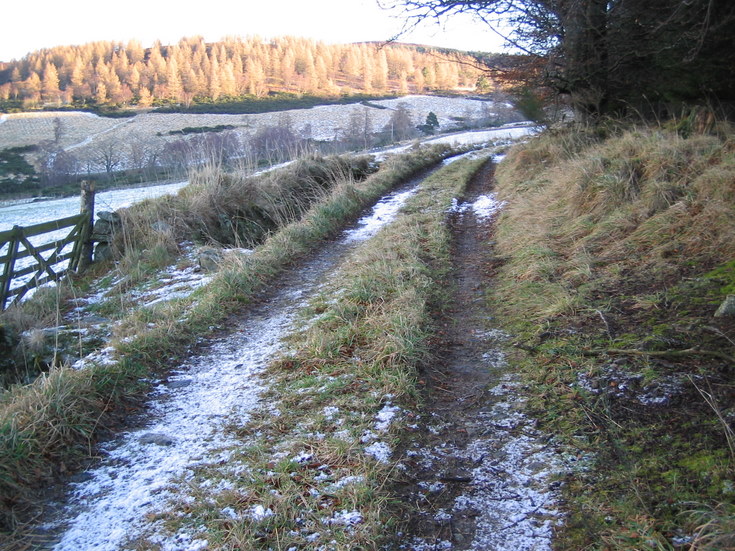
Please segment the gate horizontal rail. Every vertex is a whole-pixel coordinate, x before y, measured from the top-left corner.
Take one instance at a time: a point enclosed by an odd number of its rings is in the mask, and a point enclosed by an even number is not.
[[[0,309],[4,310],[8,302],[12,298],[12,304],[18,303],[30,290],[49,282],[58,280],[70,271],[75,271],[79,268],[83,247],[89,235],[91,219],[89,212],[83,212],[78,215],[25,227],[15,226],[10,230],[0,232],[0,251],[7,247],[6,253],[0,254],[0,263],[3,267],[3,272],[0,276]],[[65,229],[72,228],[65,237],[37,245],[32,244],[29,238]],[[31,256],[35,262],[15,269],[17,261]],[[29,275],[34,274],[29,280],[16,287],[12,287],[13,281]],[[69,244],[73,244],[72,251],[62,252]],[[54,267],[68,261],[67,265],[59,269]],[[41,253],[52,253],[46,256]]]

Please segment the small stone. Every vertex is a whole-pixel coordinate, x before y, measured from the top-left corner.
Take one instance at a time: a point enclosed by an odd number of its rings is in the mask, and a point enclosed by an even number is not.
[[[94,253],[94,261],[99,262],[107,260],[113,258],[113,252],[111,246],[106,242],[100,242],[95,246]]]
[[[112,211],[98,211],[97,214],[98,219],[101,220],[112,223],[113,224],[117,224],[121,223],[121,219],[120,215],[116,212]]]
[[[161,446],[170,446],[174,444],[175,440],[171,437],[167,435],[160,433],[149,433],[144,435],[139,438],[139,442],[144,445],[149,444],[155,444]]]
[[[715,313],[713,317],[735,317],[735,295],[728,295],[721,305],[719,307]]]
[[[539,461],[534,461],[528,465],[528,467],[532,472],[537,473],[547,468],[547,464],[543,462]]]
[[[175,389],[182,388],[186,387],[192,384],[192,380],[190,379],[180,379],[182,380],[177,380],[168,382],[167,386],[171,389]]]
[[[221,250],[210,247],[203,247],[197,251],[198,262],[201,269],[208,272],[215,271],[218,269],[219,265],[222,261],[223,257]]]
[[[157,220],[151,224],[151,228],[157,233],[166,234],[171,233],[173,230],[172,226],[165,221]]]
[[[121,218],[119,214],[115,212],[101,211],[97,213],[98,220],[94,223],[92,235],[92,240],[102,242],[111,242],[115,233],[121,228],[122,224]]]

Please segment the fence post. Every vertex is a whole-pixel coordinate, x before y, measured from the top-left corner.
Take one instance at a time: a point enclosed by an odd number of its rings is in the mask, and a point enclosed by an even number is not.
[[[93,247],[92,236],[94,220],[95,187],[93,182],[82,180],[81,185],[81,213],[88,214],[88,218],[85,222],[80,235],[81,245],[81,249],[77,271],[82,271],[92,263]]]

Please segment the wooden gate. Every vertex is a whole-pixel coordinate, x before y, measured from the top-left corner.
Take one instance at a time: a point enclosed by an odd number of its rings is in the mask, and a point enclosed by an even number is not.
[[[34,288],[62,277],[70,271],[74,271],[79,268],[84,246],[89,238],[91,218],[87,211],[77,215],[62,219],[43,223],[27,227],[14,226],[11,230],[0,232],[0,251],[7,249],[4,254],[0,253],[0,264],[4,269],[0,279],[0,309],[4,309],[12,297],[12,304],[19,302],[27,292]],[[71,230],[64,238],[38,245],[33,245],[28,238],[71,227]],[[32,264],[19,267],[16,271],[16,264],[20,259],[32,257]],[[13,288],[11,283],[19,278],[27,279],[24,284]],[[68,260],[68,264],[60,269],[55,269],[56,265]],[[71,251],[63,252],[64,248],[73,243]],[[50,253],[48,255],[44,257],[43,253]],[[31,274],[31,279],[26,278]]]

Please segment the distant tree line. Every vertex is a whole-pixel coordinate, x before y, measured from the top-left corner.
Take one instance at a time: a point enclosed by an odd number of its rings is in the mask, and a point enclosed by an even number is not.
[[[306,39],[287,37],[265,41],[258,38],[230,38],[214,43],[207,43],[200,37],[185,38],[173,45],[156,44],[148,49],[135,40],[125,44],[117,42],[96,42],[78,46],[60,46],[30,53],[19,60],[0,64],[0,102],[14,102],[26,108],[88,104],[125,106],[129,105],[148,106],[164,104],[180,104],[187,107],[198,102],[215,102],[242,97],[264,98],[275,91],[324,96],[351,94],[418,93],[437,90],[474,89],[482,73],[475,66],[471,57],[456,53],[450,55],[426,48],[395,44],[381,45],[370,43],[331,45]],[[482,87],[493,89],[497,83],[482,79]]]

